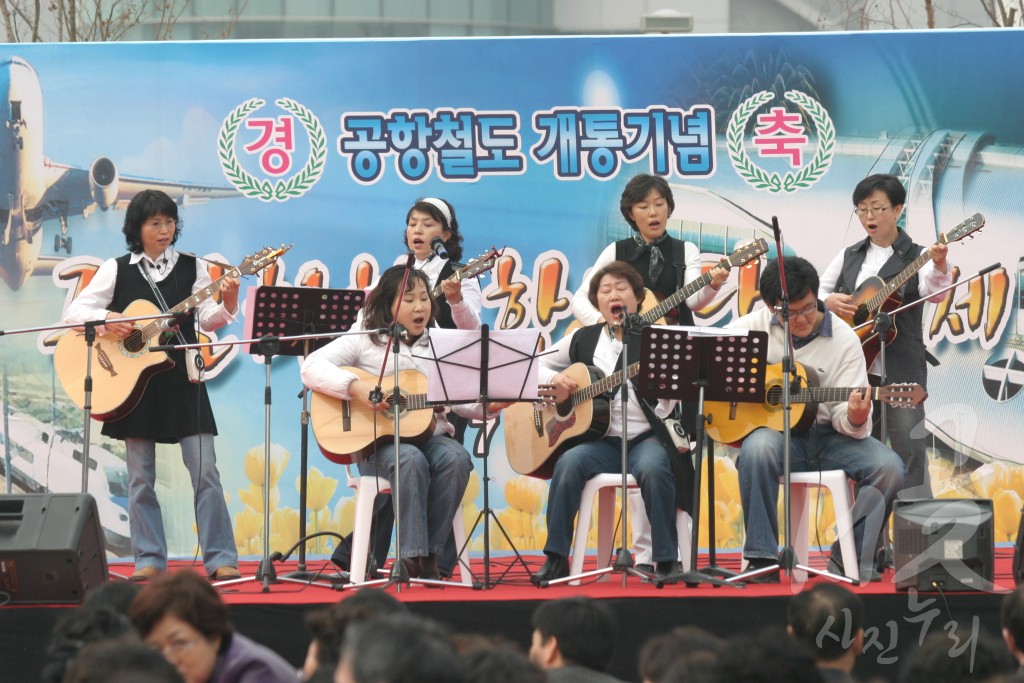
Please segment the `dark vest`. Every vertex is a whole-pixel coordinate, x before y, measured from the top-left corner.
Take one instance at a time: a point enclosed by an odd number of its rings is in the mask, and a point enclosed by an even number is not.
[[[193,384],[188,380],[183,351],[177,351],[170,354],[176,365],[151,377],[139,403],[126,417],[103,424],[102,433],[110,438],[121,439],[130,437],[152,439],[162,443],[175,443],[182,437],[203,433],[216,434],[216,426],[204,384]],[[128,254],[116,259],[117,271],[114,292],[108,309],[120,312],[135,300],[146,300],[161,308],[147,280],[137,265],[130,265]],[[179,254],[177,263],[171,273],[156,285],[169,306],[173,307],[191,295],[197,272],[196,259]],[[187,342],[193,343],[197,340],[193,313],[179,328]],[[152,343],[162,343],[166,338],[162,336]],[[167,343],[176,343],[176,337],[172,337]]]
[[[437,320],[439,327],[446,329],[456,329],[457,327],[453,318],[451,306],[447,301],[444,294],[442,292],[437,298],[439,309]],[[446,261],[440,272],[437,281],[432,284],[436,288],[437,284],[454,274],[457,269],[462,264],[454,264],[450,261]]]
[[[895,319],[897,334],[895,340],[885,348],[886,374],[890,382],[914,382],[926,386],[927,374],[926,351],[923,341],[922,327],[923,305],[898,313]],[[907,233],[901,229],[893,245],[893,253],[876,274],[884,281],[889,281],[918,257],[923,247],[914,243]],[[865,239],[846,249],[841,272],[835,287],[835,292],[849,294],[855,289],[857,276],[865,260],[870,238]],[[904,303],[919,300],[919,274],[914,274],[899,291]]]
[[[660,250],[663,257],[664,266],[657,282],[652,282],[649,274],[650,258],[650,251],[642,249],[632,237],[617,241],[615,245],[616,260],[621,260],[631,264],[642,277],[646,287],[663,299],[687,284],[684,280],[686,267],[685,246],[682,241],[670,236],[655,247]],[[692,313],[683,300],[678,308],[678,321],[670,320],[673,324],[694,325]]]

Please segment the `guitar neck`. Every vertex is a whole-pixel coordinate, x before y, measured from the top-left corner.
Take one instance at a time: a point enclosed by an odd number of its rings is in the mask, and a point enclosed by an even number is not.
[[[231,277],[238,278],[242,276],[240,270],[236,267],[228,271],[218,279],[202,290],[193,294],[170,309],[167,313],[188,313],[219,292],[225,279]],[[141,329],[146,339],[150,339],[160,334],[162,320],[158,320],[149,323]]]
[[[663,300],[656,306],[646,313],[641,316],[644,321],[648,323],[652,323],[664,317],[668,312],[677,307],[684,301],[692,295],[704,287],[712,281],[712,272],[709,270],[690,283]]]
[[[898,289],[905,283],[925,265],[930,258],[929,251],[925,250],[921,254],[890,281],[883,286],[868,302],[868,308],[871,310],[876,310]],[[941,240],[938,244],[944,243]]]
[[[576,406],[591,400],[600,395],[616,387],[622,383],[622,378],[623,372],[620,370],[614,373],[594,382],[588,386],[577,390],[571,394],[570,399],[573,406]],[[627,368],[629,379],[635,376],[639,373],[640,362],[638,361],[629,365]]]
[[[798,403],[825,403],[846,401],[854,390],[863,390],[863,387],[804,387],[793,392],[792,401]],[[869,397],[873,400],[879,400],[879,390],[875,387],[868,387]]]

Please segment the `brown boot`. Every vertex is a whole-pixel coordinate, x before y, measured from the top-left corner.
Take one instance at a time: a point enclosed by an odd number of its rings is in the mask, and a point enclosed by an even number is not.
[[[427,556],[419,558],[420,564],[420,573],[419,577],[423,579],[442,580],[438,568],[435,554],[432,553]]]
[[[419,557],[414,557],[412,558],[402,558],[402,562],[405,567],[406,571],[410,578],[421,578],[421,565]]]

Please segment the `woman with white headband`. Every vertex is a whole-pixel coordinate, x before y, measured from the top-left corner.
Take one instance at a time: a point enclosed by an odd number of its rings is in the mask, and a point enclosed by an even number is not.
[[[468,278],[460,282],[447,280],[456,270],[462,255],[462,238],[454,209],[448,202],[439,198],[427,197],[417,200],[407,213],[404,243],[407,249],[415,255],[415,269],[424,271],[434,288],[440,281],[442,294],[438,299],[441,310],[437,321],[440,328],[477,330],[481,324],[482,295],[479,283],[475,278]],[[435,237],[443,242],[446,255],[438,255],[432,243]]]

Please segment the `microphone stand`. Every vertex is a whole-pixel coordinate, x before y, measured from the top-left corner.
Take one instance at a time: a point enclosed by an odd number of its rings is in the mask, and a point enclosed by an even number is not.
[[[81,493],[88,493],[89,452],[91,444],[92,392],[93,388],[92,367],[93,350],[96,338],[96,328],[112,323],[163,320],[180,320],[187,316],[180,313],[158,313],[131,317],[122,317],[61,324],[48,326],[0,330],[0,336],[13,335],[37,332],[84,328],[84,335],[86,343],[86,353],[85,374],[83,380],[83,438],[81,488]],[[156,347],[150,347],[151,351]]]

